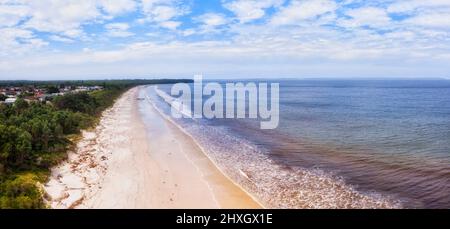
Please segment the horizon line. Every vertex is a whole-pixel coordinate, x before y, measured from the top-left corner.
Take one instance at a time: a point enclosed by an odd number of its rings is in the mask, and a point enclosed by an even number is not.
[[[278,78],[274,77],[251,77],[241,78],[235,77],[221,78],[223,77],[216,78],[212,78],[204,77],[203,80],[351,80],[355,81],[362,80],[426,80],[430,81],[437,80],[450,80],[450,77],[362,77],[358,78],[346,77],[282,77]],[[155,77],[149,78],[144,77],[140,78],[102,78],[80,79],[24,79],[0,79],[0,82],[9,82],[13,81],[20,82],[41,82],[64,81],[110,81],[133,80],[190,80],[194,77],[163,77],[159,78]]]

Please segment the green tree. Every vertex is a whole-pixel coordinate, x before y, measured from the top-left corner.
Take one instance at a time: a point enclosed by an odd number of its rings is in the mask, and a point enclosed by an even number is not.
[[[23,174],[25,175],[14,176],[13,178],[0,183],[0,209],[3,208],[29,209],[36,208],[44,208],[45,205],[41,197],[42,194],[36,185],[36,176],[29,174]]]
[[[25,158],[30,155],[32,149],[31,140],[31,136],[28,132],[20,130],[19,130],[17,134],[17,136],[13,136],[16,138],[15,144],[15,148],[16,148],[14,157],[15,159],[15,164],[18,165],[24,164]]]
[[[25,164],[25,160],[30,154],[32,149],[31,142],[31,136],[29,133],[14,126],[6,127],[0,124],[0,135],[1,133],[0,142],[0,161],[4,170],[9,167],[13,167],[15,168],[20,167]]]
[[[57,97],[53,100],[53,104],[59,109],[64,110],[69,110],[73,112],[80,112],[89,114],[94,115],[96,111],[96,108],[100,105],[94,97],[89,95],[88,93],[80,93],[76,94],[70,94],[63,96],[59,96]]]
[[[47,92],[48,94],[59,93],[60,91],[58,87],[53,85],[52,86],[48,86],[47,88]]]
[[[26,110],[29,106],[28,101],[27,103],[24,99],[20,98],[14,103],[14,108],[16,112],[16,114],[19,114]]]

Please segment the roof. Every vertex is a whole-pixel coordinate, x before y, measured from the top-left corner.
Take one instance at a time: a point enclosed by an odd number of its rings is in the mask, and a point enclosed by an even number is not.
[[[5,103],[12,103],[16,102],[17,99],[15,98],[7,98],[5,101]]]

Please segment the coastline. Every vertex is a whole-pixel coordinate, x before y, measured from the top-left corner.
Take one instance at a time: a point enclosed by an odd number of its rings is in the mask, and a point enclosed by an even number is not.
[[[252,199],[258,205],[262,208],[266,208],[267,207],[258,200],[255,195],[249,192],[237,182],[232,179],[227,173],[223,171],[219,165],[214,161],[204,148],[190,133],[185,130],[178,124],[171,119],[165,114],[147,97],[146,98],[159,115],[165,119],[169,126],[185,138],[193,144],[198,148],[197,153],[199,153],[204,159],[208,160],[214,168],[221,174],[219,175],[224,177],[235,186],[237,187]],[[241,170],[239,170],[239,174],[244,174],[244,176],[248,176]]]
[[[44,187],[48,204],[53,208],[210,208],[261,208],[262,206],[255,201],[248,194],[226,177],[209,159],[192,139],[163,117],[152,106],[146,107],[144,121],[139,105],[148,101],[137,100],[139,93],[143,87],[135,87],[126,92],[116,102],[113,107],[104,112],[98,125],[92,132],[83,132],[83,138],[77,145],[75,152],[70,153],[67,161],[53,169],[49,180]]]

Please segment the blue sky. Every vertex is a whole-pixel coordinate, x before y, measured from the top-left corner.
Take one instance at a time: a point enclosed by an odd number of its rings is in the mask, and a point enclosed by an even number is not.
[[[450,77],[450,0],[385,0],[373,1],[349,0],[122,0],[0,0],[0,79],[87,79],[96,78],[189,77],[195,74],[202,74],[207,78],[344,77],[348,78],[387,77]]]

